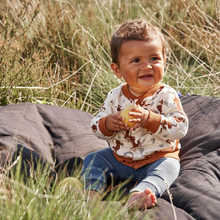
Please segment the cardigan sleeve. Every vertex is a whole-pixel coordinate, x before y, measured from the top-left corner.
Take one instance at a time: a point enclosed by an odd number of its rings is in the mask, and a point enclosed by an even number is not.
[[[160,95],[157,100],[158,106],[158,111],[160,111],[160,114],[154,113],[155,112],[150,113],[149,119],[147,123],[144,127],[150,131],[155,135],[160,138],[167,141],[176,140],[183,138],[186,134],[188,130],[188,120],[187,116],[184,111],[181,103],[179,99],[178,95],[174,89],[170,88],[164,91]]]
[[[107,140],[111,138],[115,135],[116,132],[107,131],[109,130],[106,127],[106,123],[105,125],[106,118],[108,115],[113,113],[112,96],[111,92],[109,92],[107,97],[104,103],[100,109],[98,114],[91,120],[91,127],[94,134],[99,138]]]

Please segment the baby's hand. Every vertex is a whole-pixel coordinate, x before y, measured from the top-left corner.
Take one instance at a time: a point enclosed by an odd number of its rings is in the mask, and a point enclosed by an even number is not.
[[[120,116],[120,112],[119,112],[115,114],[111,114],[106,117],[106,127],[108,130],[113,132],[123,130],[129,130],[129,128],[125,122],[123,122],[123,120],[124,118]]]
[[[144,109],[139,106],[139,108],[132,108],[130,112],[129,111],[129,115],[136,117],[133,119],[129,119],[129,121],[135,123],[135,125],[130,128],[130,130],[134,130],[139,127],[143,127],[147,122],[149,117],[149,111]]]

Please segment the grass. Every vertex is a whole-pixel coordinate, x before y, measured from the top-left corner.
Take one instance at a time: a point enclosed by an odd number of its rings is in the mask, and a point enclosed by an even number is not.
[[[148,1],[142,0],[129,1],[125,0],[43,0],[6,0],[1,2],[0,10],[0,106],[14,103],[31,102],[74,108],[96,114],[110,89],[124,82],[115,77],[110,68],[111,61],[109,44],[112,35],[117,26],[126,20],[140,17],[144,17],[150,20],[162,30],[169,45],[169,49],[164,80],[168,84],[184,95],[189,94],[220,97],[220,5],[219,1],[169,0]],[[0,208],[2,219],[99,219],[114,219],[117,214],[119,219],[123,219],[124,209],[119,211],[108,208],[101,216],[98,208],[92,213],[82,200],[80,204],[73,202],[75,195],[71,194],[58,196],[54,194],[56,184],[52,187],[47,177],[48,170],[38,173],[33,171],[32,177],[24,183],[17,169],[14,173],[10,170],[2,170],[0,194]]]
[[[105,99],[106,95],[110,89],[120,84],[121,80],[115,78],[110,68],[111,61],[109,43],[112,35],[117,25],[128,19],[133,19],[139,17],[145,17],[161,28],[170,46],[168,57],[164,82],[170,85],[183,94],[196,94],[206,96],[219,96],[220,92],[219,78],[220,64],[220,47],[219,43],[220,29],[219,1],[187,1],[181,0],[157,1],[157,3],[139,0],[135,1],[115,0],[108,1],[94,0],[81,1],[77,0],[62,1],[42,0],[35,1],[25,0],[5,1],[4,8],[2,5],[1,14],[0,57],[1,61],[0,70],[0,105],[22,102],[40,102],[71,108],[81,109],[95,114]]]
[[[50,170],[49,166],[43,167],[41,162],[37,161],[38,166],[35,170],[31,165],[23,169],[22,173],[20,172],[22,159],[19,155],[14,163],[7,167],[7,169],[2,169],[0,177],[1,186],[0,189],[0,205],[1,219],[13,220],[18,219],[26,219],[24,220],[32,219],[36,220],[41,219],[54,220],[75,219],[73,220],[92,219],[90,220],[105,219],[136,219],[137,213],[132,213],[128,214],[128,210],[122,203],[118,201],[121,195],[118,189],[115,191],[114,196],[110,194],[110,198],[106,199],[109,201],[99,201],[95,200],[88,202],[89,196],[87,198],[83,193],[80,197],[75,184],[66,186],[62,184],[66,174],[63,172],[59,173],[59,177],[55,179],[50,178]],[[76,178],[79,178],[79,170],[77,169],[70,174]],[[150,215],[148,214],[142,219],[147,219]],[[25,174],[29,172],[29,177]]]

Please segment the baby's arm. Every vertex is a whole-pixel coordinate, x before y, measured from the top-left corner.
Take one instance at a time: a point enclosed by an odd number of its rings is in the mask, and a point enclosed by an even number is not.
[[[160,138],[167,141],[176,140],[183,138],[186,134],[188,129],[188,119],[182,107],[181,103],[177,94],[175,90],[170,88],[168,91],[168,89],[164,91],[158,99],[157,102],[157,106],[161,107],[157,109],[159,110],[160,108],[160,115],[155,113],[156,112],[150,112],[150,114],[148,122],[144,127]]]
[[[113,114],[108,114],[104,111],[101,111],[97,116],[92,119],[91,123],[91,127],[96,136],[103,139],[107,139],[106,140],[114,136],[115,132],[122,130],[129,130],[129,128],[125,122],[123,122],[123,117],[120,116],[120,112]]]
[[[176,94],[174,89],[170,91],[166,91],[163,97],[159,97],[158,100],[163,100],[165,104],[160,108],[164,111],[160,114],[156,113],[149,110],[146,110],[142,108],[137,108],[131,109],[129,115],[133,116],[136,118],[128,120],[135,123],[135,125],[129,129],[134,130],[139,127],[145,128],[164,140],[176,140],[184,137],[188,129],[188,119],[182,108],[180,101],[177,94]]]
[[[107,97],[97,116],[94,117],[91,122],[91,127],[95,135],[100,138],[107,140],[113,137],[117,131],[124,130],[129,130],[129,128],[125,122],[122,122],[124,118],[120,116],[121,111],[115,112],[115,107],[113,103],[114,98],[114,94],[110,92]]]

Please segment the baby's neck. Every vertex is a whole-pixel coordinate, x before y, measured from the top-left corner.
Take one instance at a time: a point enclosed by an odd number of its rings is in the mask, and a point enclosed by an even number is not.
[[[131,90],[129,86],[128,87],[129,91],[136,97],[138,97],[148,92],[153,88],[155,87],[153,85],[149,90],[142,93],[136,93]]]
[[[142,95],[143,94],[145,93],[143,93],[139,94],[141,93],[135,93],[131,90],[130,89],[128,86],[130,93],[131,91],[131,95],[132,94],[136,97],[138,97]]]

